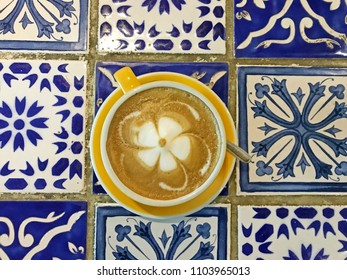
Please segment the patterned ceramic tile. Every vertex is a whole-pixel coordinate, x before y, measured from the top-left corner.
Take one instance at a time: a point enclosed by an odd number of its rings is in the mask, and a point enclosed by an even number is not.
[[[195,1],[177,0],[103,0],[99,3],[99,41],[98,48],[100,52],[127,52],[131,51],[135,52],[196,53],[225,53],[226,38],[225,27],[225,0],[201,0]]]
[[[0,260],[42,260],[63,259],[68,260],[81,259],[85,259],[87,222],[87,203],[78,201],[0,201],[0,227],[1,237]]]
[[[259,207],[245,206],[238,206],[238,258],[250,260],[253,259],[282,260],[342,260],[346,259],[347,245],[347,208],[343,206],[276,206]]]
[[[196,260],[209,259],[229,259],[230,208],[226,205],[218,205],[206,207],[198,212],[189,216],[160,222],[146,219],[136,215],[115,204],[111,205],[99,205],[96,209],[96,227],[95,250],[95,258],[110,260],[161,259],[172,260],[177,259],[181,260],[188,259]]]
[[[84,127],[85,111],[85,85],[86,63],[79,61],[0,61],[0,192],[78,192],[83,189],[84,169],[84,149],[85,131]]]
[[[346,29],[347,15],[347,2],[340,0],[286,0],[280,1],[258,0],[237,0],[234,7],[235,15],[234,29],[235,31],[235,55],[238,57],[337,57],[346,56],[347,52],[347,33]]]
[[[112,75],[121,68],[125,66],[130,66],[136,75],[142,75],[147,73],[165,71],[174,72],[183,74],[194,77],[204,83],[210,86],[214,90],[224,103],[228,106],[228,63],[129,63],[125,62],[121,63],[105,62],[99,62],[96,66],[96,82],[95,105],[95,114],[97,113],[98,109],[102,103],[118,86]],[[99,183],[95,174],[93,177],[93,193],[106,193]],[[221,194],[225,196],[228,192],[228,188],[226,187]]]
[[[347,192],[347,128],[345,124],[347,116],[347,111],[345,89],[347,85],[347,69],[310,68],[290,67],[238,67],[238,118],[239,144],[253,156],[253,164],[240,164],[238,183],[242,191],[249,192]]]
[[[75,1],[59,0],[36,1],[30,0],[5,0],[0,2],[0,49],[7,50],[24,50],[57,51],[85,51],[87,43],[88,0],[79,0]]]

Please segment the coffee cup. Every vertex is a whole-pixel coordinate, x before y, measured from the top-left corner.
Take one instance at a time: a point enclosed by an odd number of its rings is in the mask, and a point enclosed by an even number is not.
[[[114,76],[124,94],[111,107],[103,123],[100,142],[101,156],[108,174],[116,186],[125,194],[132,199],[142,204],[157,207],[168,207],[184,203],[198,196],[215,180],[223,164],[226,152],[226,137],[224,125],[217,110],[205,95],[189,85],[175,81],[165,80],[155,81],[142,84],[129,67],[124,67],[115,73]]]

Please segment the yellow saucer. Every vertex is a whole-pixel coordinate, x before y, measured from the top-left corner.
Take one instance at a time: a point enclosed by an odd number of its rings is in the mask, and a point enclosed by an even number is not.
[[[140,215],[155,219],[166,219],[190,214],[199,210],[214,200],[219,194],[229,180],[235,164],[235,159],[231,154],[227,152],[225,158],[221,171],[211,185],[200,195],[189,201],[178,205],[167,207],[156,207],[145,205],[133,200],[120,191],[118,187],[113,183],[105,168],[104,164],[101,157],[100,138],[103,123],[108,113],[113,105],[123,94],[119,87],[116,91],[111,94],[103,103],[94,119],[91,133],[90,146],[90,152],[92,164],[95,172],[101,184],[107,193],[118,203],[130,211]],[[215,107],[219,113],[223,122],[228,141],[236,143],[236,132],[234,124],[228,109],[218,96],[209,88],[197,80],[185,75],[169,72],[157,72],[143,75],[138,77],[141,84],[161,80],[180,82],[185,84],[195,89],[204,95]]]

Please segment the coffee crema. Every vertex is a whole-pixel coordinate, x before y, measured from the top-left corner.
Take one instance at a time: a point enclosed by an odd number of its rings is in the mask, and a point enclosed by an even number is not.
[[[218,126],[212,112],[199,98],[188,92],[174,88],[159,87],[149,89],[136,94],[125,101],[117,110],[111,122],[107,138],[106,148],[110,163],[119,180],[127,187],[136,193],[147,198],[162,200],[174,199],[190,193],[206,181],[215,167],[220,154],[220,134]]]

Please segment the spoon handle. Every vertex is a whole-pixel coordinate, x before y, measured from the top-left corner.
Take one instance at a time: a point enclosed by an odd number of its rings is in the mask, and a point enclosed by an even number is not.
[[[243,162],[247,163],[251,162],[252,158],[251,157],[248,153],[238,146],[228,141],[227,142],[227,151],[231,153],[238,159]]]

